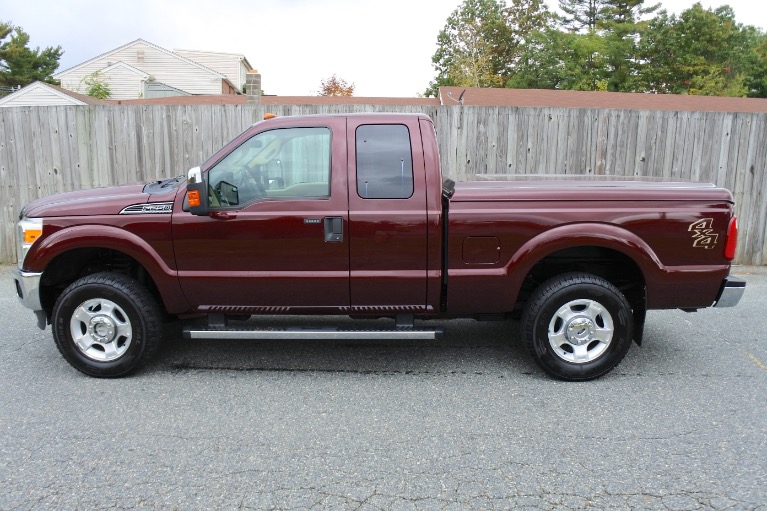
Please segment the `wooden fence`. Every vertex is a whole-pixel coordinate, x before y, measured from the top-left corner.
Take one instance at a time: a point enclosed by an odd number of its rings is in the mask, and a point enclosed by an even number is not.
[[[733,190],[741,233],[736,263],[767,265],[765,248],[767,172],[767,114],[503,107],[384,107],[359,105],[255,107],[246,105],[196,105],[192,106],[103,106],[0,108],[0,262],[15,262],[14,228],[21,207],[34,198],[64,191],[154,180],[185,174],[268,111],[281,115],[382,111],[421,112],[428,114],[436,123],[443,168],[446,174],[461,180],[473,175],[536,174],[582,176],[607,176],[715,183]]]

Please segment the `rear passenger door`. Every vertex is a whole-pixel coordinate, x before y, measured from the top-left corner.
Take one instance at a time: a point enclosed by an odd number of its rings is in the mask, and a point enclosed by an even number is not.
[[[422,312],[427,310],[427,239],[426,184],[420,128],[417,118],[383,116],[373,124],[351,116],[348,120],[349,215],[350,263],[350,289],[352,310],[359,313],[398,312]]]

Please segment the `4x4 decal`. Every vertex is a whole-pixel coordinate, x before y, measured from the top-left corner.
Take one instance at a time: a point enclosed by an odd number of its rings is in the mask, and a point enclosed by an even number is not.
[[[714,233],[712,218],[705,218],[692,223],[687,230],[692,232],[693,242],[693,247],[698,248],[711,249],[716,246],[719,235]]]

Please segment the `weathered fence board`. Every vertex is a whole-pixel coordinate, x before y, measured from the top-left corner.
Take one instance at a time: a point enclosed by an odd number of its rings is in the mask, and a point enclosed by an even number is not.
[[[603,175],[715,183],[733,190],[741,231],[737,262],[752,264],[767,264],[767,209],[767,114],[503,107],[387,107],[363,105],[269,106],[268,111],[281,115],[383,111],[424,112],[435,121],[444,174],[459,180],[474,175],[520,174]],[[266,108],[244,105],[139,106],[109,106],[5,108],[0,111],[0,262],[15,262],[14,227],[21,207],[34,198],[63,191],[155,180],[184,174],[191,167],[199,164],[265,113]]]

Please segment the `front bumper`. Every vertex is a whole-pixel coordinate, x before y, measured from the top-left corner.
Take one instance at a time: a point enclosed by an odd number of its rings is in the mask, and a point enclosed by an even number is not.
[[[715,303],[715,307],[732,307],[738,304],[744,293],[746,285],[746,280],[737,277],[729,276],[724,279],[718,298]]]
[[[42,309],[39,292],[40,282],[43,273],[32,272],[28,272],[15,268],[13,271],[13,277],[15,282],[17,295],[22,304],[33,311]]]
[[[22,305],[34,311],[38,321],[38,327],[44,331],[47,323],[47,317],[45,312],[42,308],[39,291],[42,273],[32,272],[26,272],[17,268],[13,268],[13,274],[17,295]]]

